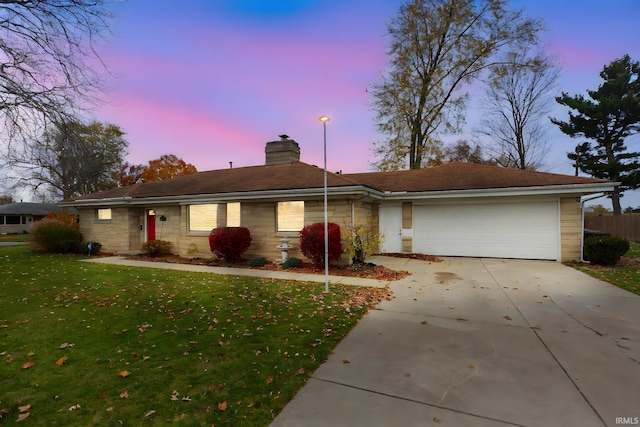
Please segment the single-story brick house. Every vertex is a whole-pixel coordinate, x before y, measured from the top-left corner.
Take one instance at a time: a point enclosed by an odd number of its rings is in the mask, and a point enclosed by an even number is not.
[[[40,203],[20,202],[0,205],[0,234],[14,234],[25,233],[29,231],[35,222],[45,217],[51,212],[69,212],[74,214],[78,214],[77,209],[70,207],[63,207],[53,203]]]
[[[416,170],[346,174],[328,173],[328,201],[329,221],[342,225],[359,224],[371,219],[385,237],[380,253],[409,252],[446,256],[457,256],[561,260],[580,259],[583,230],[581,196],[611,191],[617,183],[598,179],[503,168],[495,166],[451,162],[439,166]],[[266,143],[266,165],[207,171],[159,182],[137,184],[64,200],[61,204],[78,208],[80,213],[80,229],[86,239],[102,243],[104,250],[119,253],[138,252],[143,241],[156,239],[172,241],[175,253],[187,256],[210,256],[208,237],[210,230],[218,226],[243,226],[250,230],[253,240],[246,257],[278,258],[280,239],[286,236],[294,246],[289,256],[303,257],[297,247],[299,230],[306,225],[323,221],[323,169],[301,162],[299,145],[294,140],[285,139]]]

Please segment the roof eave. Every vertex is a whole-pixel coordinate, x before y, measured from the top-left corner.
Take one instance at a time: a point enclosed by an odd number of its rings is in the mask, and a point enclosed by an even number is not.
[[[490,188],[484,189],[449,190],[414,192],[388,192],[384,193],[383,198],[387,200],[405,200],[428,199],[459,198],[495,197],[518,196],[537,196],[560,195],[570,196],[571,195],[580,195],[612,191],[621,183],[617,182],[604,182],[602,183],[574,184],[552,185],[524,187]]]
[[[60,203],[60,205],[78,207],[107,206],[159,205],[176,204],[219,203],[235,201],[259,201],[305,199],[319,197],[324,195],[324,188],[315,188],[243,192],[165,196],[159,196],[138,198],[126,197],[78,200]],[[327,192],[329,197],[344,196],[354,196],[361,197],[369,195],[373,191],[366,186],[356,186],[328,187]]]

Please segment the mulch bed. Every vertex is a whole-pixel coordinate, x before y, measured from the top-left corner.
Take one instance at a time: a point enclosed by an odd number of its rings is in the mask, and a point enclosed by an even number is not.
[[[298,266],[283,270],[280,265],[273,263],[267,264],[261,267],[251,267],[247,265],[247,260],[242,260],[236,263],[231,263],[224,261],[217,261],[201,258],[187,258],[174,255],[169,255],[158,257],[152,257],[140,255],[126,257],[128,259],[133,260],[198,265],[244,268],[277,271],[284,271],[308,274],[324,274],[324,269],[316,269],[311,263],[305,262]],[[407,277],[410,273],[406,271],[396,271],[380,265],[368,264],[359,269],[353,269],[349,267],[334,266],[330,266],[329,275],[355,277],[388,281],[397,280]],[[424,254],[425,258],[411,257],[414,259],[422,259],[430,261],[438,261],[434,258]],[[414,254],[394,254],[391,256],[402,256],[407,257]]]

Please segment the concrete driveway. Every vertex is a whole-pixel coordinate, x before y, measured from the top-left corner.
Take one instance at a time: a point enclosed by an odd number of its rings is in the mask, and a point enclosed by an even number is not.
[[[489,259],[445,258],[439,263],[381,257],[372,262],[411,271],[414,275],[390,285],[396,298],[382,303],[359,323],[271,425],[278,426],[607,426],[640,424],[640,297],[594,279],[573,269],[554,262]]]

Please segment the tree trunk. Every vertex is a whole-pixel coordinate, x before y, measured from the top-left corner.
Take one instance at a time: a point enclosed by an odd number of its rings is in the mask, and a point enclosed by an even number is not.
[[[618,187],[616,187],[612,193],[611,196],[613,211],[614,216],[620,216],[621,214],[620,196],[620,192]]]

